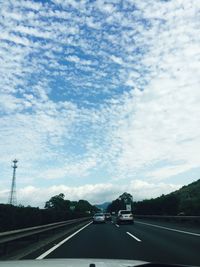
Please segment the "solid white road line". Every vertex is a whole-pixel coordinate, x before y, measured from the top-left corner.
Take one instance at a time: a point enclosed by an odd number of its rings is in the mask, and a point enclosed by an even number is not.
[[[59,247],[67,241],[77,234],[92,223],[91,221],[90,223],[89,223],[78,230],[63,240],[56,245],[54,246],[50,249],[45,252],[35,259],[38,259],[39,260],[44,258],[49,254]]]
[[[118,224],[114,224],[118,227],[120,226]]]
[[[126,232],[127,234],[136,240],[136,241],[141,242],[141,240],[132,234],[128,232]]]
[[[175,229],[162,226],[152,224],[140,222],[138,221],[136,222],[142,224],[155,227],[163,229],[172,231],[181,233],[188,234],[196,236],[200,236],[200,234],[186,231],[180,230]]]

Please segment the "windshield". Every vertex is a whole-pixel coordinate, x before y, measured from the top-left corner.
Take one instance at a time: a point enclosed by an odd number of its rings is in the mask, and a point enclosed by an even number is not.
[[[200,266],[200,97],[200,0],[5,0],[0,3],[0,260],[43,259],[95,259],[136,260],[151,262]]]
[[[129,211],[121,211],[120,214],[131,214],[131,212]]]

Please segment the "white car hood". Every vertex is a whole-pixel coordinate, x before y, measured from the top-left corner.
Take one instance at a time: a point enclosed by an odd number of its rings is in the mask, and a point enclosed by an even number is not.
[[[52,267],[90,267],[90,264],[95,264],[96,267],[122,267],[139,266],[139,265],[147,263],[147,262],[142,261],[128,260],[123,260],[93,259],[45,259],[43,260],[29,260],[9,261],[0,261],[0,267]]]

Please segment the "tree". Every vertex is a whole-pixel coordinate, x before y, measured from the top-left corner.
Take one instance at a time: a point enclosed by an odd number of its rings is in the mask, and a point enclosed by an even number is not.
[[[109,206],[108,204],[107,211],[108,212],[119,212],[117,211],[122,210],[126,208],[125,205],[125,204],[122,200],[118,199],[117,199],[113,201],[112,202]]]
[[[132,210],[133,208],[133,199],[132,195],[126,192],[123,193],[123,194],[119,196],[116,200],[112,201],[112,202],[107,208],[107,212],[118,212],[119,210],[123,210],[127,208],[127,204],[131,205]]]
[[[120,201],[121,200],[126,204],[132,204],[133,202],[133,198],[131,194],[126,192],[123,193],[123,194],[119,196]]]
[[[96,212],[98,210],[95,206],[91,205],[88,201],[84,200],[79,200],[76,205],[75,210],[77,212],[83,212],[85,213],[90,212],[88,213]]]
[[[62,211],[66,210],[69,211],[70,207],[70,201],[64,199],[65,195],[62,193],[58,194],[60,195],[56,195],[50,198],[50,200],[45,203],[45,208],[48,209],[62,210]]]

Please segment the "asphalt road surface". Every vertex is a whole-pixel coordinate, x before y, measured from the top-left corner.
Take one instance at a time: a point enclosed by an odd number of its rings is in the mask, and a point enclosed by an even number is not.
[[[193,265],[200,266],[200,232],[189,230],[172,225],[163,223],[149,222],[139,220],[133,225],[118,225],[114,222],[108,222],[105,224],[94,224],[90,223],[80,229],[46,251],[38,251],[37,259],[50,258],[93,258],[116,259],[126,259],[141,260],[151,262],[177,264]]]

